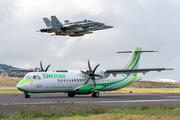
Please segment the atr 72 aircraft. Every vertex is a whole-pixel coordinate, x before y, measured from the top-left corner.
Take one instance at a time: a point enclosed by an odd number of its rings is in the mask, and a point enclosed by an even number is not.
[[[97,68],[100,64],[99,64],[93,69],[91,69],[90,63],[88,59],[88,64],[89,70],[54,70],[48,71],[48,69],[51,64],[47,66],[48,67],[44,70],[40,61],[40,65],[41,69],[40,71],[33,72],[33,70],[31,70],[15,69],[10,71],[14,71],[31,72],[27,74],[26,74],[22,80],[17,84],[17,88],[21,91],[24,92],[25,98],[29,98],[33,94],[31,93],[63,92],[68,93],[69,98],[70,97],[74,97],[76,93],[77,94],[92,94],[92,97],[99,97],[99,92],[102,91],[110,91],[120,89],[140,80],[142,79],[136,75],[138,74],[136,73],[142,73],[145,75],[146,72],[153,71],[172,70],[174,69],[170,68],[151,68],[139,69],[138,67],[141,53],[148,52],[157,52],[155,51],[142,51],[140,47],[136,47],[136,51],[129,51],[117,52],[120,53],[132,53],[132,56],[123,69],[112,69],[100,70],[96,70]]]
[[[93,31],[106,29],[113,28],[113,26],[109,26],[104,24],[105,23],[95,22],[90,20],[86,20],[86,18],[84,21],[70,22],[69,20],[65,20],[65,24],[63,24],[58,20],[56,16],[51,16],[51,21],[47,18],[43,18],[44,21],[47,27],[48,28],[38,30],[38,32],[54,33],[56,33],[51,35],[63,35],[61,36],[69,35],[70,37],[83,36],[85,34],[89,34],[93,33]]]

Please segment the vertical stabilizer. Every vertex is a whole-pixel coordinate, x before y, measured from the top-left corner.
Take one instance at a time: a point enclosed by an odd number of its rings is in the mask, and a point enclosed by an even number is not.
[[[47,27],[53,26],[51,24],[51,21],[47,18],[43,18],[44,21]]]
[[[62,23],[58,20],[56,16],[51,16],[51,23],[54,28],[58,29],[63,27]]]
[[[137,69],[139,65],[139,63],[141,52],[136,52],[136,51],[140,51],[143,49],[139,47],[136,47],[136,50],[134,51],[132,51],[132,55],[130,59],[124,67],[124,69]]]

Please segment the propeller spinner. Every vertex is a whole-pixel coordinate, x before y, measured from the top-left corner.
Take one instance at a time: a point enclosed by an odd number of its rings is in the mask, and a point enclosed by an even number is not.
[[[95,72],[97,68],[100,64],[98,64],[92,71],[90,64],[89,60],[88,59],[88,64],[89,70],[85,72],[81,70],[80,71],[85,74],[89,76],[89,77],[85,83],[82,85],[85,85],[90,81],[88,80],[92,79],[94,84],[94,89],[96,89],[95,77],[97,76],[98,77],[102,77],[100,78],[104,79],[104,77],[100,75],[96,74],[95,73]]]

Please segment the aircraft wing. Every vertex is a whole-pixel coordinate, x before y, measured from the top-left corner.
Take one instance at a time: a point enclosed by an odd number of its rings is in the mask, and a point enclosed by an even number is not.
[[[81,26],[91,24],[93,22],[89,22],[85,23],[77,23],[65,24],[64,23],[63,28],[74,27],[78,26],[76,27]]]
[[[68,24],[66,25],[67,24],[63,25],[63,28],[71,27],[75,27],[77,25],[75,24]]]
[[[22,72],[35,72],[35,70],[22,69],[10,69],[9,71]]]
[[[93,27],[89,28],[89,30],[94,31],[98,30],[102,30],[106,29],[113,28],[113,26],[104,25],[104,26],[97,27]]]
[[[137,73],[141,73],[145,74],[146,72],[155,71],[161,72],[163,70],[173,70],[173,68],[145,68],[143,69],[108,69],[104,71],[105,73],[120,74],[124,74]]]

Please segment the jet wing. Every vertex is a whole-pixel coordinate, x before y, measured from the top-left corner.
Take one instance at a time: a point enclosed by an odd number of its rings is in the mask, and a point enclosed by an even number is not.
[[[77,23],[65,24],[64,23],[63,28],[76,27],[90,24],[93,22],[87,22],[85,23]]]
[[[104,26],[97,27],[93,27],[89,28],[89,30],[94,31],[98,30],[102,30],[106,29],[113,28],[113,26],[104,25]]]
[[[8,71],[10,71],[23,72],[35,72],[35,70],[22,69],[11,69]]]
[[[141,73],[145,74],[147,72],[152,71],[156,71],[161,72],[163,70],[173,70],[173,68],[146,68],[142,69],[108,69],[104,71],[105,73],[120,74],[124,74],[137,73]]]

